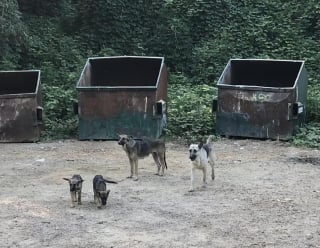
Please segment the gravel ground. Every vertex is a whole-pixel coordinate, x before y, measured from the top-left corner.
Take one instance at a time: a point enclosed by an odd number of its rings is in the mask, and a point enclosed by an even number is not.
[[[215,169],[216,179],[209,182],[207,188],[201,188],[201,171],[196,174],[196,191],[188,192],[190,181],[190,162],[188,158],[188,147],[174,143],[167,143],[167,159],[168,169],[163,177],[154,175],[156,168],[151,156],[139,161],[140,181],[125,178],[129,175],[129,163],[124,151],[115,141],[84,141],[70,140],[42,143],[0,144],[0,183],[1,187],[0,202],[0,247],[7,247],[211,247],[320,247],[320,154],[318,150],[296,148],[280,142],[240,139],[223,139],[215,143],[217,160]],[[117,180],[118,184],[107,184],[111,191],[106,208],[98,209],[93,202],[92,180],[96,173]],[[70,209],[70,197],[68,183],[61,178],[79,174],[84,178],[82,200],[83,204]]]

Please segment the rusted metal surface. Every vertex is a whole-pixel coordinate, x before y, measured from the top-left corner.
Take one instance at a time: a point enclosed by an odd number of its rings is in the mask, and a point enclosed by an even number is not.
[[[157,137],[161,135],[164,124],[166,121],[166,111],[159,113],[156,106],[159,101],[167,102],[167,70],[162,57],[148,57],[126,56],[118,57],[89,58],[84,68],[77,86],[78,98],[79,132],[79,140],[92,139],[117,139],[118,133],[124,133],[133,135],[137,137],[145,135],[153,137]]]
[[[289,139],[295,132],[298,127],[305,121],[307,94],[307,74],[303,61],[281,60],[253,60],[230,60],[223,72],[217,84],[218,90],[218,102],[216,115],[217,121],[217,131],[220,135],[259,138],[282,139]]]
[[[29,70],[27,71],[1,71],[0,74],[0,142],[34,142],[39,140],[42,127],[42,105],[40,85],[40,71],[36,70]]]

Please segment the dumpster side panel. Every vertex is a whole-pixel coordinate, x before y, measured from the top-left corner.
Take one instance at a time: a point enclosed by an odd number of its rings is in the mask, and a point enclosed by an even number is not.
[[[223,135],[259,138],[284,139],[289,139],[304,121],[306,113],[307,83],[307,73],[304,65],[304,61],[294,60],[289,60],[235,59],[230,59],[217,83],[218,89],[217,128],[217,132]]]
[[[0,142],[34,142],[40,140],[40,130],[39,126],[40,124],[37,118],[37,110],[38,104],[36,98],[28,98],[25,97],[21,98],[1,98],[0,101]]]
[[[160,136],[161,132],[160,127],[160,119],[146,116],[142,113],[123,112],[123,113],[110,119],[85,119],[79,118],[79,140],[113,140],[118,139],[118,134],[127,134],[132,135],[136,137],[140,137],[145,136],[156,138]]]
[[[89,58],[83,70],[77,86],[78,96],[79,134],[79,140],[92,139],[117,139],[120,133],[130,134],[138,137],[144,135],[152,137],[159,137],[166,122],[167,80],[167,70],[162,57],[118,56],[112,57]]]
[[[296,120],[294,119],[289,120],[288,104],[295,102],[296,98],[295,91],[282,92],[262,91],[246,91],[235,89],[220,89],[218,93],[217,127],[217,132],[222,135],[230,136],[251,137],[257,138],[286,139],[292,136],[294,125]]]
[[[92,139],[118,139],[117,135],[121,133],[125,133],[137,136],[137,137],[145,135],[152,137],[158,136],[160,131],[159,128],[161,119],[157,118],[153,116],[153,107],[156,100],[155,91],[132,91],[119,90],[115,91],[91,91],[79,92],[79,140]]]
[[[297,96],[298,101],[304,103],[302,104],[306,104],[307,100],[307,89],[308,77],[307,72],[305,68],[306,67],[303,67],[300,74],[298,79],[297,80],[297,84],[298,92]]]

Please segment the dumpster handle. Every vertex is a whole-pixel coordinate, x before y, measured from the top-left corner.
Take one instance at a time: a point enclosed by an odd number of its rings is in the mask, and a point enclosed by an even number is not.
[[[300,102],[296,102],[292,103],[288,103],[288,120],[297,119],[300,114],[304,112],[304,105]]]
[[[36,109],[37,119],[37,121],[42,122],[43,120],[43,108],[40,106],[39,105]]]
[[[217,98],[214,98],[212,101],[212,114],[216,112],[217,112],[218,102]]]
[[[73,111],[75,115],[78,115],[79,113],[79,105],[77,101],[74,101],[73,104]]]

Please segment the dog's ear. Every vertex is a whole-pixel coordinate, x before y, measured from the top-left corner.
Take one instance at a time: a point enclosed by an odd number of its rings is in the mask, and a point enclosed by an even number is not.
[[[203,142],[200,142],[198,146],[200,150],[203,146]]]

